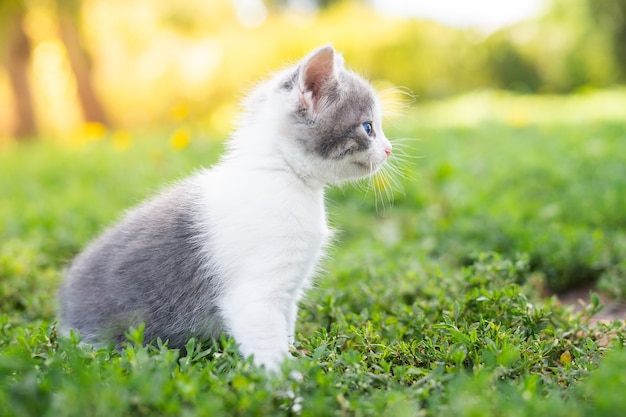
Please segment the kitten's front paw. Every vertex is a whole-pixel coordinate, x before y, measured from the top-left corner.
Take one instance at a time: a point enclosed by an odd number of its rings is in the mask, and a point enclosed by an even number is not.
[[[284,357],[279,359],[257,359],[255,356],[254,360],[254,364],[265,369],[268,373],[272,374],[276,374],[280,372],[281,365],[283,362]]]
[[[263,367],[268,373],[276,374],[280,372],[281,366],[285,360],[294,359],[290,355],[281,353],[280,355],[272,354],[274,355],[267,355],[259,354],[261,355],[254,354],[253,361],[256,366]]]

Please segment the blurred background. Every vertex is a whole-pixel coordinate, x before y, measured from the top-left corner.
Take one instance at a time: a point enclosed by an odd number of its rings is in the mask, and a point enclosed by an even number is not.
[[[223,138],[231,128],[242,95],[273,70],[296,61],[314,47],[330,42],[343,53],[350,67],[370,78],[381,91],[390,86],[404,86],[416,96],[416,107],[486,91],[508,91],[515,94],[548,96],[619,90],[626,79],[626,0],[528,0],[515,2],[446,0],[436,2],[413,0],[195,0],[177,1],[129,0],[0,0],[0,137],[2,141],[25,140],[36,137],[59,141],[77,141],[113,135],[123,145],[126,133],[144,129],[169,129],[184,124],[189,131],[176,131],[174,139],[183,145],[196,130],[216,138]],[[596,112],[624,111],[623,94],[607,100]],[[512,111],[508,116],[515,123],[523,123],[528,114]]]

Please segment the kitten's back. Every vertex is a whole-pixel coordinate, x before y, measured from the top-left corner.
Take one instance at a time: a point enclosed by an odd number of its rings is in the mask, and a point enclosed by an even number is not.
[[[80,329],[84,341],[92,343],[114,341],[120,345],[128,328],[145,323],[145,341],[155,338],[169,339],[170,347],[183,347],[191,332],[207,338],[216,336],[204,320],[210,318],[215,321],[215,300],[218,289],[215,271],[206,249],[208,231],[201,229],[202,221],[198,206],[198,190],[191,179],[172,187],[128,213],[124,219],[91,244],[70,266],[66,281],[61,289],[61,322],[64,330],[71,328]]]

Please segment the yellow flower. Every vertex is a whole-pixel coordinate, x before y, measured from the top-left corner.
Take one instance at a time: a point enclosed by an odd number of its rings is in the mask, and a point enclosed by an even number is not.
[[[188,130],[183,128],[179,128],[171,135],[170,140],[170,145],[176,150],[181,150],[188,146],[189,142],[190,142],[191,136]]]
[[[88,142],[95,141],[99,141],[103,139],[107,132],[106,128],[103,124],[96,122],[88,122],[83,125],[83,135],[84,141]]]
[[[170,109],[170,116],[171,120],[178,122],[182,121],[183,120],[187,117],[189,112],[188,107],[182,104],[180,104],[175,106]]]
[[[132,142],[132,137],[127,131],[119,130],[114,133],[111,137],[111,142],[114,149],[118,151],[123,151],[127,150],[130,146]]]

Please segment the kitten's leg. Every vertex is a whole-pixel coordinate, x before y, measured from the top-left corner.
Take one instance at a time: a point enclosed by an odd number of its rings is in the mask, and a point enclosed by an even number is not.
[[[288,345],[291,346],[295,343],[295,327],[297,319],[298,305],[297,305],[299,297],[291,303],[289,308],[288,315],[287,319],[288,319],[287,327],[288,331]]]
[[[307,287],[307,285],[303,285],[297,292],[293,298],[290,303],[287,317],[288,323],[288,338],[289,346],[293,345],[295,341],[295,329],[297,321],[298,311],[298,303],[302,298]]]
[[[261,365],[271,371],[277,371],[281,363],[288,355],[289,344],[288,329],[288,303],[275,295],[263,297],[258,297],[265,292],[261,290],[251,291],[248,287],[247,291],[230,291],[229,296],[225,298],[222,310],[225,325],[231,335],[238,344],[241,354],[247,357],[254,356],[254,361],[257,365]]]

